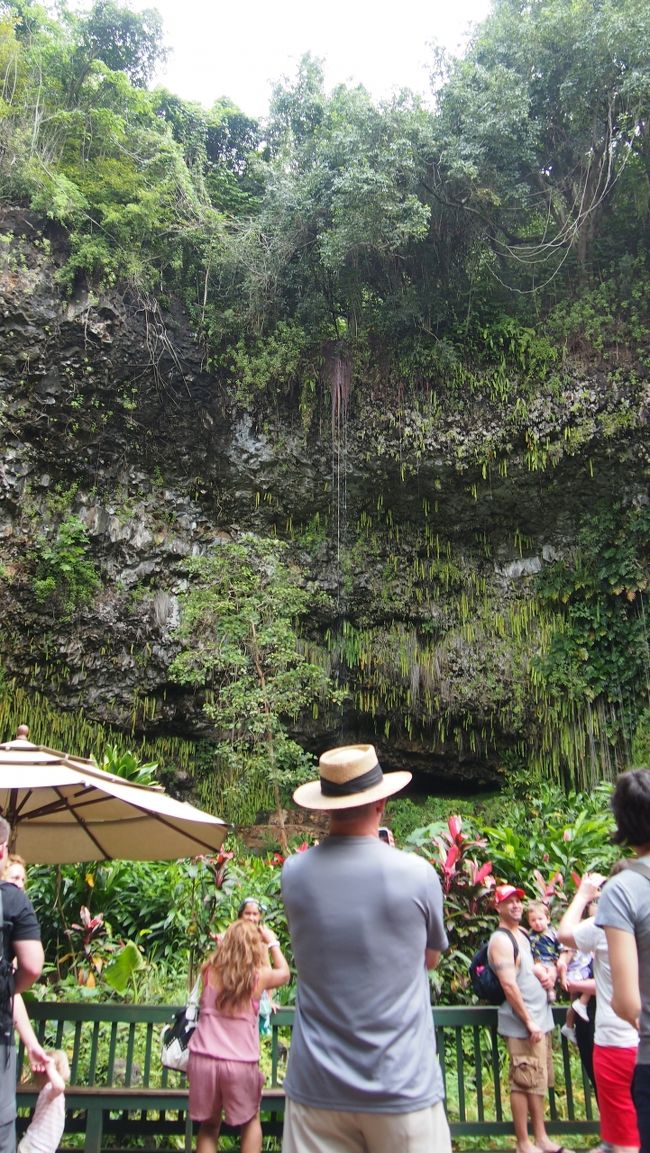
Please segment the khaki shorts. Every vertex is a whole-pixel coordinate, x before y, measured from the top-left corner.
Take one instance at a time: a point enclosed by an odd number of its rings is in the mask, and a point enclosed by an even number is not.
[[[284,1153],[369,1153],[397,1153],[406,1149],[411,1153],[451,1153],[450,1132],[442,1102],[411,1113],[393,1114],[325,1110],[303,1105],[288,1098],[286,1102],[282,1149]]]
[[[550,1031],[542,1037],[541,1041],[534,1043],[528,1038],[505,1037],[510,1060],[509,1069],[509,1086],[511,1091],[545,1096],[549,1087],[554,1087],[554,1075],[551,1040],[552,1035]]]

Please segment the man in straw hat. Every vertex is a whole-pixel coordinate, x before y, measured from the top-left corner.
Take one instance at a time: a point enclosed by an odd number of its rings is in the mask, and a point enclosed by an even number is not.
[[[413,1153],[451,1153],[450,1137],[443,1104],[444,1091],[435,1049],[427,968],[434,968],[448,943],[444,928],[441,889],[435,870],[423,858],[397,850],[379,840],[386,798],[403,789],[412,777],[409,772],[382,773],[373,745],[357,745],[329,750],[320,759],[320,780],[298,787],[293,798],[302,807],[329,812],[330,834],[307,852],[290,857],[283,867],[282,888],[298,975],[298,1001],[285,1085],[287,1099],[282,1153],[391,1152],[407,1148]]]

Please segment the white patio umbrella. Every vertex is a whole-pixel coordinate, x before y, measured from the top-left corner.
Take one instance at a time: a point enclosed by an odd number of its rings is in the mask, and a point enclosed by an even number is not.
[[[229,826],[222,820],[187,803],[176,801],[159,788],[135,784],[101,770],[91,761],[29,743],[26,726],[20,726],[17,739],[0,745],[0,812],[12,826],[11,850],[21,853],[29,863],[56,864],[106,859],[145,860],[164,860],[212,853],[220,849]]]

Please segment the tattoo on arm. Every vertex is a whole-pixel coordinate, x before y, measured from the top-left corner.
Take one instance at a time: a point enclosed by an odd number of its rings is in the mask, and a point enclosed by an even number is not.
[[[516,972],[515,966],[511,962],[499,961],[490,962],[490,966],[495,973],[497,973],[508,970]]]

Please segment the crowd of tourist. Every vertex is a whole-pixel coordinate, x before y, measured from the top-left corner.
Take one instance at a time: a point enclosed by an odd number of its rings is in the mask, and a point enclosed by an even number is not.
[[[298,787],[293,798],[299,806],[328,813],[329,834],[308,851],[290,856],[283,866],[282,891],[298,979],[298,999],[287,1070],[283,1153],[388,1153],[403,1148],[415,1153],[451,1153],[451,1144],[433,1027],[427,971],[436,967],[447,945],[441,884],[433,867],[420,856],[402,852],[381,837],[386,801],[409,783],[409,772],[384,773],[371,744],[332,749],[319,758],[320,779]],[[572,997],[563,1034],[577,1045],[599,1102],[602,1153],[650,1153],[650,770],[636,769],[619,776],[612,800],[617,841],[630,847],[635,855],[618,863],[609,876],[586,873],[556,928],[544,901],[528,901],[518,884],[497,884],[492,896],[498,924],[489,941],[488,959],[503,991],[497,1025],[508,1049],[510,1097],[517,1153],[566,1153],[545,1131],[545,1096],[553,1083],[552,1008],[558,985]],[[222,1119],[241,1128],[241,1153],[260,1153],[262,1147],[260,1039],[274,1006],[268,995],[291,978],[276,934],[265,924],[261,902],[248,896],[204,965],[198,1023],[189,1045],[189,1110],[198,1127],[197,1153],[216,1153]],[[4,943],[0,960],[0,1024],[4,1055],[0,1085],[0,1153],[15,1153],[15,1029],[21,1038],[40,1091],[33,1118],[19,1145],[19,1153],[56,1153],[65,1121],[64,1091],[69,1072],[66,1053],[43,1050],[32,1028],[21,995],[39,976],[43,962],[39,925],[25,889],[26,862],[8,851],[11,829],[0,817],[0,915]]]

